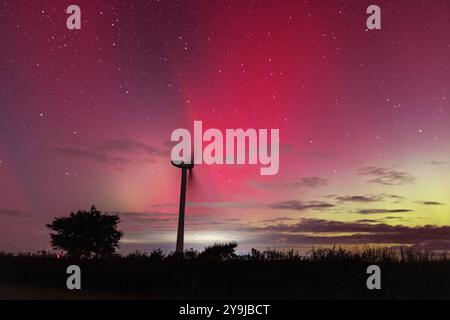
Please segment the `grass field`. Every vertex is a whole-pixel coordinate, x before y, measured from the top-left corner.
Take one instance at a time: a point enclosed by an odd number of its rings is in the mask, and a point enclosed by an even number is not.
[[[201,252],[187,251],[183,258],[174,254],[165,255],[160,251],[144,254],[138,253],[101,259],[96,258],[73,260],[43,253],[23,255],[0,254],[0,299],[450,299],[450,261],[445,256],[409,249],[398,251],[383,248],[379,249],[366,248],[360,251],[352,251],[341,249],[318,250],[305,257],[292,251],[284,252],[270,250],[261,252],[255,250],[245,255],[235,255],[233,250],[220,249]],[[66,268],[73,264],[79,265],[82,271],[82,290],[66,290]],[[374,263],[381,268],[381,290],[368,290],[366,284],[367,277],[366,268]]]

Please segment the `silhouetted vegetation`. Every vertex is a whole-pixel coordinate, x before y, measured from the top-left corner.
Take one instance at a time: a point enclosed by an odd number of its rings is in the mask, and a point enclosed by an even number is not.
[[[212,246],[210,246],[206,247],[204,251],[198,255],[200,258],[216,260],[218,261],[231,260],[237,258],[235,251],[237,247],[237,243],[236,242],[233,242],[229,243],[219,243]]]
[[[89,211],[78,211],[75,213],[72,212],[69,217],[54,218],[53,223],[45,225],[55,233],[51,234],[51,242],[54,249],[58,249],[66,251],[68,255],[75,258],[88,257],[94,255],[98,257],[105,257],[110,256],[115,253],[123,233],[117,230],[117,225],[121,219],[116,215],[103,214],[93,205]]]
[[[182,256],[172,253],[165,254],[160,248],[149,253],[135,252],[122,257],[117,255],[104,258],[93,256],[78,259],[68,256],[59,257],[45,252],[18,255],[0,254],[0,285],[7,283],[38,286],[42,288],[60,288],[64,293],[64,297],[75,297],[73,292],[65,291],[66,269],[71,263],[81,266],[83,289],[77,298],[93,292],[97,298],[107,297],[111,293],[117,293],[120,298],[141,298],[164,299],[175,298],[232,299],[249,298],[260,299],[373,299],[449,299],[450,290],[450,262],[445,255],[408,248],[398,250],[383,248],[365,248],[353,251],[338,248],[313,250],[309,255],[301,255],[293,250],[286,251],[272,250],[259,251],[253,248],[249,254],[239,254],[235,253],[236,243],[212,245],[201,252],[190,249]],[[382,290],[368,290],[366,286],[367,275],[366,270],[371,263],[380,266],[382,273]]]

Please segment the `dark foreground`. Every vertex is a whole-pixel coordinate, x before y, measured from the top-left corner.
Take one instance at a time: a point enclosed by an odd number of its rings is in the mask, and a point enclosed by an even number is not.
[[[210,254],[190,252],[184,258],[174,255],[165,256],[157,251],[149,255],[135,254],[124,257],[73,260],[44,254],[15,256],[0,254],[0,299],[450,299],[450,260],[423,252],[407,250],[400,254],[386,249],[367,249],[358,253],[337,249],[316,251],[310,257],[302,257],[292,252],[286,253],[271,251],[262,252],[254,251],[250,254],[238,256],[233,253],[210,252]],[[66,267],[75,264],[81,268],[82,290],[69,291],[66,287]],[[367,279],[370,275],[366,273],[367,266],[377,264],[381,269],[381,290],[368,290],[366,284]]]

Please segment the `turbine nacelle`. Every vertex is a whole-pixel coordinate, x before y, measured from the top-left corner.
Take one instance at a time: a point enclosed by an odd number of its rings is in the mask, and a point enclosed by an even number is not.
[[[189,170],[193,168],[194,166],[194,164],[192,160],[191,163],[187,163],[183,161],[171,161],[172,165],[178,168],[185,169],[189,169]]]

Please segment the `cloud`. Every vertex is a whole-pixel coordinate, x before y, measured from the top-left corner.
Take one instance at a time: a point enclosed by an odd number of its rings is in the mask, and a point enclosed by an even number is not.
[[[402,202],[400,201],[407,199],[403,196],[401,196],[393,194],[383,194],[383,196],[391,199],[396,200],[393,202],[397,203]]]
[[[371,223],[332,221],[321,219],[301,219],[299,223],[290,225],[275,225],[263,227],[255,227],[248,230],[258,232],[259,236],[267,241],[282,242],[287,245],[329,245],[338,244],[343,245],[350,244],[354,245],[365,244],[399,244],[406,245],[425,246],[433,249],[450,250],[450,226],[438,226],[430,225],[411,227],[400,225],[389,225],[382,223],[375,224]]]
[[[363,219],[355,221],[355,223],[373,223],[380,222],[380,220],[376,219]]]
[[[178,215],[173,213],[157,212],[131,212],[113,211],[110,213],[118,214],[121,219],[121,228],[126,231],[125,233],[140,231],[144,232],[155,231],[170,231],[176,230]]]
[[[404,217],[392,216],[386,216],[381,220],[390,220],[394,219],[398,220],[400,219],[404,219]]]
[[[379,201],[383,199],[381,196],[375,195],[347,195],[343,196],[337,196],[334,198],[342,202],[374,202]]]
[[[447,163],[447,161],[444,161],[437,160],[433,161],[430,161],[429,164],[432,165],[442,165]]]
[[[149,221],[158,220],[158,221],[167,219],[171,219],[177,216],[177,215],[173,213],[155,212],[130,212],[114,211],[113,214],[116,214],[126,219],[128,219],[136,221]]]
[[[334,205],[330,203],[319,201],[313,201],[303,202],[296,200],[290,200],[288,201],[278,202],[271,205],[270,207],[274,209],[285,209],[301,211],[308,210],[308,209],[319,210],[334,207]]]
[[[146,154],[150,156],[155,156],[159,154],[161,150],[152,146],[145,144],[141,142],[130,140],[110,139],[97,146],[97,150],[102,150],[106,152],[115,152],[138,153]]]
[[[328,180],[323,178],[317,177],[313,176],[315,177],[307,177],[303,178],[299,181],[286,184],[287,187],[300,188],[304,187],[309,188],[316,188],[324,186],[328,184]]]
[[[391,213],[402,213],[411,212],[414,210],[406,209],[362,209],[357,211],[360,214],[374,214]]]
[[[286,221],[292,221],[296,219],[289,217],[278,217],[276,218],[260,220],[259,222],[265,224],[277,222]]]
[[[131,162],[129,159],[122,157],[112,156],[106,153],[91,149],[85,148],[78,149],[76,148],[64,147],[66,148],[54,148],[53,150],[63,155],[76,158],[81,158],[91,160],[102,163],[116,165],[120,165],[120,166],[129,164]]]
[[[124,229],[126,234],[139,231],[146,232],[163,231],[176,232],[178,220],[178,213],[154,212],[127,212],[115,211],[111,213],[117,214],[121,217],[122,221],[121,225]],[[220,226],[220,230],[238,230],[242,224],[238,223],[242,219],[225,215],[217,216],[218,215],[201,214],[190,212],[186,217],[186,231],[191,230],[211,230],[211,227],[217,229],[216,225]]]
[[[378,224],[376,225],[364,223],[348,222],[334,221],[322,219],[304,218],[300,219],[300,223],[288,225],[276,225],[259,228],[259,230],[283,232],[294,233],[343,233],[372,232],[390,232],[394,230],[398,230],[399,226],[394,227],[386,224]],[[407,226],[402,228],[408,228]]]
[[[423,205],[434,206],[440,206],[445,205],[444,203],[433,201],[418,201],[416,202]]]
[[[254,208],[259,207],[262,205],[256,203],[248,202],[189,202],[189,201],[185,204],[189,207],[197,207],[218,208]]]
[[[119,166],[125,166],[131,163],[147,163],[155,161],[154,157],[162,156],[163,154],[162,150],[140,142],[131,140],[110,139],[99,144],[88,146],[78,147],[57,147],[52,150],[56,152],[69,157],[85,159],[95,161],[101,163]]]
[[[24,212],[19,210],[11,209],[0,209],[0,215],[12,217],[24,217],[29,215]]]
[[[254,180],[248,180],[247,183],[252,186],[262,189],[286,188],[318,188],[324,186],[328,184],[328,179],[312,176],[314,177],[306,177],[302,178],[298,181],[291,182],[283,184],[277,184],[265,182],[262,182]]]
[[[389,168],[372,166],[367,166],[359,169],[357,174],[367,176],[373,177],[367,181],[369,182],[376,183],[384,185],[399,185],[410,184],[414,182],[414,177],[409,174],[405,172],[394,170]]]
[[[377,223],[388,221],[386,220],[390,220],[394,219],[397,220],[401,220],[405,219],[402,217],[390,216],[386,216],[378,219],[363,219],[357,220],[354,222],[359,223],[374,223],[379,222]]]
[[[326,197],[331,198],[332,198],[342,203],[348,202],[365,203],[374,202],[378,202],[392,200],[393,203],[397,203],[405,199],[403,196],[392,194],[380,193],[382,194],[377,194],[355,195],[329,195]]]
[[[179,204],[178,202],[174,202],[170,203],[169,202],[165,203],[160,203],[147,205],[148,208],[156,208],[167,207],[165,208],[170,207],[177,207],[177,209]]]

